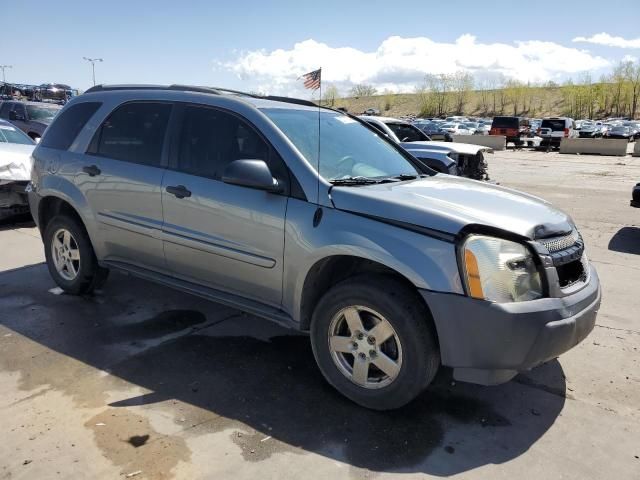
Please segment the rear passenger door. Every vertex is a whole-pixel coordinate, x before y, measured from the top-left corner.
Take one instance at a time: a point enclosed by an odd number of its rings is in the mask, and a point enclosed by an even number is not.
[[[133,101],[118,106],[106,119],[98,129],[91,142],[76,177],[76,182],[86,198],[98,225],[104,260],[120,262],[161,272],[166,270],[162,241],[160,235],[162,220],[161,187],[166,159],[164,155],[167,129],[173,106],[171,103],[150,101]]]
[[[172,151],[170,167],[164,177],[162,195],[164,218],[163,232],[165,253],[168,266],[179,278],[279,307],[281,300],[284,242],[284,227],[288,193],[276,194],[221,182],[223,169],[232,161],[238,159],[260,159],[267,162],[273,175],[288,189],[288,171],[275,151],[249,123],[232,113],[211,107],[186,105],[182,107]],[[184,194],[176,194],[177,189],[182,189]]]

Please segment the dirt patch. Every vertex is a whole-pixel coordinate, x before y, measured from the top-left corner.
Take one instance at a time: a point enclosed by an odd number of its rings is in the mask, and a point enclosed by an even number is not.
[[[147,418],[122,408],[110,408],[93,417],[86,422],[85,426],[93,431],[95,441],[105,457],[120,468],[123,475],[138,471],[142,472],[135,478],[167,479],[172,477],[172,470],[180,461],[189,462],[191,453],[182,437],[162,435],[154,430]]]

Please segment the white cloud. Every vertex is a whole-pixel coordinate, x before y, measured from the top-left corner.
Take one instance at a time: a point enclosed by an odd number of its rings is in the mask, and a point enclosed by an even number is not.
[[[595,34],[590,37],[579,36],[573,39],[573,42],[583,42],[607,46],[614,47],[640,49],[640,38],[632,39],[628,39],[618,36],[613,36],[607,33],[604,32]]]
[[[587,51],[563,46],[553,42],[537,41],[520,41],[513,44],[495,43],[478,43],[473,35],[465,34],[452,43],[437,42],[425,37],[406,38],[394,36],[385,39],[375,51],[363,51],[350,47],[335,47],[310,39],[295,44],[292,49],[260,50],[241,52],[234,61],[218,63],[218,67],[232,72],[258,90],[281,94],[300,93],[299,83],[295,79],[302,74],[322,66],[323,84],[335,84],[343,91],[358,83],[374,84],[379,90],[390,88],[396,91],[412,91],[423,79],[426,73],[451,73],[461,70],[469,71],[479,77],[497,75],[526,81],[537,82],[563,78],[570,74],[602,68],[609,65],[608,61]]]

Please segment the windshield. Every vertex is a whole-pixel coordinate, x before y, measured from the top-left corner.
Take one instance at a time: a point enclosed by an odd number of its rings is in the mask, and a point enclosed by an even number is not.
[[[409,161],[387,142],[378,135],[348,116],[332,112],[323,111],[320,115],[320,132],[321,137],[320,154],[320,175],[329,181],[342,178],[357,177],[383,178],[400,175],[418,175],[416,169]],[[318,111],[272,108],[262,110],[290,140],[314,168],[318,162]]]
[[[429,140],[425,136],[420,130],[413,126],[408,124],[400,123],[386,123],[387,127],[388,126],[401,142],[406,142],[425,141]]]
[[[42,107],[34,105],[27,105],[26,107],[30,120],[42,120],[49,121],[53,119],[59,110],[54,108]]]
[[[21,131],[9,125],[0,124],[0,143],[10,143],[32,145],[35,143],[29,137]]]

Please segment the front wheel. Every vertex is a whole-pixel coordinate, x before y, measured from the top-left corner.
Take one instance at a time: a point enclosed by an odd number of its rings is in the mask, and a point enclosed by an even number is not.
[[[89,293],[100,286],[107,278],[108,270],[99,266],[94,251],[87,233],[83,226],[73,217],[65,215],[58,215],[47,224],[44,234],[45,256],[48,269],[53,279],[65,292],[76,295]]]
[[[383,276],[364,276],[345,280],[332,288],[323,296],[314,312],[311,327],[311,338],[314,355],[321,371],[328,382],[344,395],[356,403],[375,410],[388,410],[401,407],[415,398],[430,384],[438,370],[440,361],[439,353],[431,323],[430,314],[417,294],[395,279]]]

